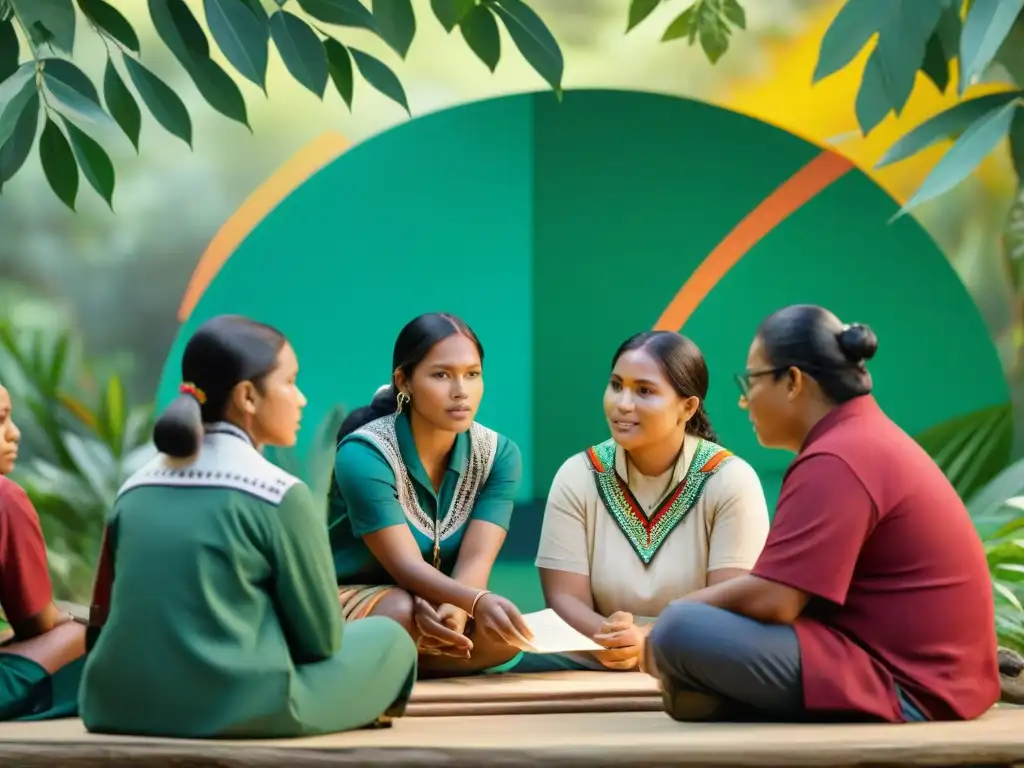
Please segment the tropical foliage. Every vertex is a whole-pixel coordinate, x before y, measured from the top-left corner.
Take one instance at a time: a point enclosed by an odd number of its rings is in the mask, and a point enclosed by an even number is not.
[[[301,479],[310,489],[314,499],[326,503],[333,471],[337,433],[346,414],[343,406],[337,405],[329,411],[317,428],[304,458],[295,448],[285,448],[269,447],[264,450],[264,455],[275,464],[291,474]]]
[[[153,452],[149,444],[151,407],[128,405],[120,378],[116,374],[98,382],[67,331],[48,336],[42,331],[18,333],[7,322],[0,325],[0,363],[15,406],[15,419],[23,429],[26,458],[19,462],[14,479],[25,488],[39,512],[47,542],[55,591],[59,596],[79,600],[85,598],[91,584],[94,561],[104,521],[120,486]]]

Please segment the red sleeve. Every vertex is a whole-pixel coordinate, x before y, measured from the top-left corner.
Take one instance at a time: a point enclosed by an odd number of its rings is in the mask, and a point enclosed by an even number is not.
[[[784,483],[766,545],[752,572],[756,576],[775,581],[840,605],[844,604],[860,552],[876,517],[874,504],[864,485],[845,462],[835,455],[815,454],[794,465]]]
[[[38,615],[52,602],[52,587],[48,568],[46,547],[37,513],[24,490],[12,481],[4,480],[0,490],[0,603],[9,623],[16,624]]]
[[[103,533],[98,564],[95,573],[88,625],[89,634],[96,635],[106,622],[109,613],[114,576],[113,541],[113,531],[109,523]]]

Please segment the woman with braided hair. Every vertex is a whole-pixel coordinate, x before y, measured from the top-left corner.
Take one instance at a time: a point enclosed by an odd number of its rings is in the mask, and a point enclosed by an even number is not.
[[[637,334],[625,341],[615,353],[604,397],[604,411],[613,437],[569,458],[556,474],[547,502],[537,560],[546,601],[569,624],[608,650],[591,654],[566,656],[559,660],[569,667],[636,670],[644,636],[651,623],[672,600],[748,572],[757,560],[768,534],[769,520],[764,493],[755,471],[745,462],[719,445],[704,405],[709,383],[707,365],[697,345],[677,332],[656,331]]]

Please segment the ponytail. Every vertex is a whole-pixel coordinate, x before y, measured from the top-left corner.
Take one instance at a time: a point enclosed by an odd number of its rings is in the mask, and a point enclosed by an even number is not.
[[[182,393],[170,403],[155,423],[153,433],[153,441],[158,451],[174,458],[187,458],[193,456],[198,452],[204,433],[201,404],[205,397],[202,392],[192,385],[182,385]]]
[[[705,408],[704,401],[701,400],[697,411],[690,419],[687,426],[687,431],[710,442],[717,443],[718,439]]]
[[[340,427],[336,437],[336,444],[341,442],[344,437],[376,419],[395,413],[397,409],[397,395],[393,384],[388,384],[379,388],[371,402],[367,405],[356,409],[345,418]]]

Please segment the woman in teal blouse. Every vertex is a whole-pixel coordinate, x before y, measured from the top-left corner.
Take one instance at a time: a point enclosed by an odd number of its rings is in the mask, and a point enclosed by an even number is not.
[[[515,605],[487,589],[492,568],[506,536],[521,475],[521,455],[514,442],[474,421],[483,393],[483,348],[474,332],[461,320],[448,314],[432,313],[415,318],[400,331],[394,347],[392,384],[379,390],[371,404],[353,412],[341,427],[330,496],[329,527],[342,611],[349,621],[372,615],[390,617],[402,624],[416,641],[421,654],[420,669],[426,675],[472,673],[508,663],[528,644],[530,633]]]

